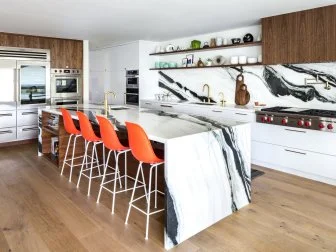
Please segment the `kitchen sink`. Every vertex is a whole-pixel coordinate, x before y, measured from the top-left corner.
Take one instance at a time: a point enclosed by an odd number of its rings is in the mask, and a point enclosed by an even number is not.
[[[189,104],[203,105],[208,105],[206,106],[212,105],[216,105],[216,103],[212,103],[200,102],[192,102]]]

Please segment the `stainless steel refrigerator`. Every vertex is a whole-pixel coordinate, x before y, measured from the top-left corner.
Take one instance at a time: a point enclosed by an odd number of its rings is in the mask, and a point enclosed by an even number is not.
[[[38,130],[37,126],[38,122],[37,107],[47,105],[50,101],[50,50],[34,49],[16,48],[0,47],[0,136],[0,143],[5,142],[37,138]]]

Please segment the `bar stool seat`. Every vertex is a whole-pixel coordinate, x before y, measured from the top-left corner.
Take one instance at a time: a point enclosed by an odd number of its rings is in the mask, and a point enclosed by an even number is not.
[[[132,207],[136,209],[146,215],[146,232],[145,239],[148,239],[149,225],[149,217],[154,214],[164,211],[164,208],[152,211],[150,210],[151,204],[151,194],[154,193],[154,204],[155,210],[157,207],[157,194],[159,193],[163,195],[165,194],[157,189],[157,172],[158,166],[164,164],[164,160],[157,157],[154,151],[146,133],[139,125],[132,123],[126,121],[126,126],[127,130],[130,148],[133,155],[139,162],[135,183],[134,185],[125,223],[127,225],[130,213]],[[150,164],[149,180],[147,192],[145,186],[145,194],[135,199],[134,200],[134,196],[138,181],[140,172],[142,176],[142,181],[144,181],[143,168],[142,163]],[[147,202],[146,212],[134,204],[137,200],[138,201],[146,196],[146,204]],[[155,167],[155,181],[154,190],[152,190],[152,172]]]
[[[127,174],[127,154],[130,150],[130,148],[125,146],[121,144],[114,128],[114,127],[110,121],[104,117],[100,116],[96,116],[99,123],[101,136],[105,147],[109,150],[104,171],[103,179],[102,180],[97,200],[97,203],[99,203],[100,197],[103,189],[109,192],[113,195],[112,200],[112,207],[111,211],[114,215],[115,203],[116,199],[115,198],[116,194],[134,189],[132,187],[128,189],[127,183],[127,179],[136,180]],[[113,179],[107,180],[106,176],[110,174],[106,173],[109,160],[112,152],[114,153],[115,159],[115,175]],[[118,161],[119,161],[119,156],[125,154],[124,173],[121,177]],[[120,189],[118,191],[116,187],[117,181],[119,179],[119,185]],[[113,183],[113,191],[107,186],[111,183]],[[145,187],[145,183],[143,181],[139,187]],[[124,188],[123,188],[121,180],[124,177]]]

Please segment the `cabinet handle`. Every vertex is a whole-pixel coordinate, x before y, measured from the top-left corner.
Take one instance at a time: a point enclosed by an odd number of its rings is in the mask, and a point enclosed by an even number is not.
[[[295,151],[291,150],[285,149],[285,151],[297,154],[306,155],[306,153],[302,152]]]
[[[298,130],[288,129],[284,129],[287,131],[293,132],[304,133],[308,133],[306,131]]]
[[[125,95],[134,95],[138,96],[140,94],[134,93],[125,93]]]
[[[144,103],[147,105],[152,105],[152,103],[146,102]]]
[[[23,112],[22,115],[36,115],[39,113],[37,112]]]
[[[240,115],[247,115],[249,114],[241,113],[236,112],[235,114]]]
[[[14,116],[13,115],[12,113],[6,113],[4,114],[0,114],[0,117],[10,116]]]
[[[22,131],[34,131],[38,130],[38,127],[34,127],[30,128],[23,128]]]
[[[14,132],[10,130],[9,130],[5,131],[0,131],[0,134],[10,134]]]
[[[172,108],[174,106],[161,104],[160,106],[163,107]]]
[[[221,113],[224,111],[218,110],[212,110],[212,112],[216,112]]]

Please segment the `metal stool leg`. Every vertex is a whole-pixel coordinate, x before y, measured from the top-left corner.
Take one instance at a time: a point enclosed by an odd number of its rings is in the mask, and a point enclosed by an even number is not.
[[[70,134],[67,147],[65,155],[63,162],[62,170],[61,171],[61,175],[63,175],[64,167],[65,169],[65,164],[68,154],[69,148],[73,134]]]
[[[72,157],[71,162],[70,171],[69,182],[71,182],[73,169],[73,165],[75,153],[76,144],[77,138],[80,136],[76,135],[78,136],[75,136],[74,141],[72,153]]]
[[[142,163],[143,162],[140,162],[138,168],[135,181],[134,184],[134,186],[132,192],[131,200],[130,200],[128,209],[127,216],[125,222],[125,224],[128,224],[128,221],[132,205],[132,204],[134,197],[135,192],[138,181],[139,173],[140,175],[140,170],[142,166],[141,167]]]
[[[119,174],[119,179],[120,187],[121,189],[121,183],[119,167],[118,162],[120,153],[119,152],[116,156],[115,174],[114,183],[113,195],[112,204],[112,214],[114,214],[115,201],[116,191],[117,177]]]
[[[155,168],[155,208],[157,208],[157,171],[158,165],[156,165]]]
[[[151,193],[151,188],[152,184],[151,186],[152,176],[152,171],[155,166],[151,166],[150,171],[149,179],[148,194],[147,208],[146,217],[147,217],[146,220],[146,233],[145,238],[147,241],[148,237],[149,224],[150,210]]]
[[[95,153],[96,149],[96,143],[93,143],[92,153],[91,158],[91,165],[89,179],[88,194],[87,192],[88,197],[90,195],[91,185],[92,179],[93,163]],[[97,161],[97,162],[99,166],[98,159]]]
[[[82,163],[81,169],[78,180],[77,185],[77,189],[79,186],[80,182],[84,167],[84,164],[85,162],[87,167],[87,157],[88,147],[90,143],[91,142],[87,142],[85,147],[85,151]]]
[[[97,200],[97,203],[99,203],[100,198],[103,187],[104,181],[105,183],[106,174],[108,166],[109,158],[110,160],[110,155],[112,151],[110,150],[108,153],[107,159],[105,165],[104,173],[103,178],[101,183],[99,192]]]

